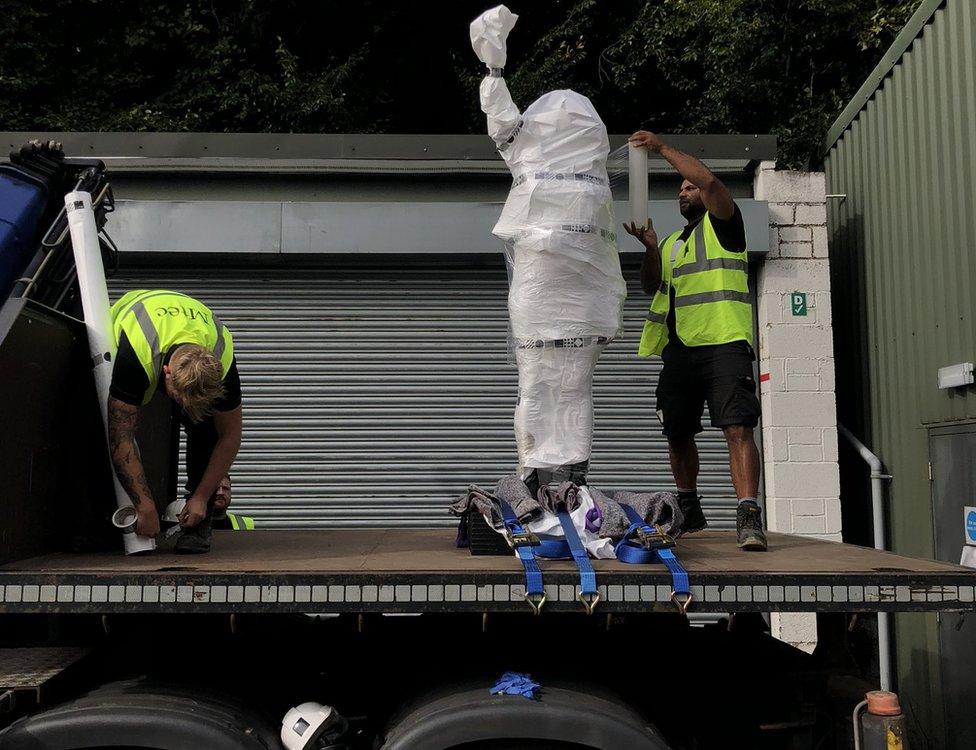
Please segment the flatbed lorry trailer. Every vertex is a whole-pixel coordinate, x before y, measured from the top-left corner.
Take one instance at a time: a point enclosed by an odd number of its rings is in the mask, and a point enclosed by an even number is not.
[[[524,601],[524,574],[516,558],[474,556],[456,548],[448,530],[382,530],[216,532],[211,554],[189,558],[160,551],[148,556],[54,553],[0,565],[0,693],[9,697],[0,748],[76,750],[107,747],[172,748],[280,748],[277,723],[289,707],[311,699],[335,706],[352,727],[332,746],[338,748],[569,748],[848,747],[851,707],[870,684],[848,660],[850,618],[876,612],[970,612],[976,609],[976,575],[969,569],[850,545],[772,533],[768,554],[744,554],[735,548],[732,532],[705,532],[680,540],[677,549],[692,586],[690,613],[736,613],[706,627],[691,627],[672,601],[670,576],[663,567],[594,560],[601,600],[594,615],[585,615],[577,599],[578,572],[570,560],[543,563],[547,600],[539,617]],[[818,612],[821,644],[812,656],[768,636],[760,612]],[[541,685],[536,699],[489,695],[489,687],[510,670],[529,674]]]
[[[859,622],[874,612],[968,613],[976,609],[973,570],[848,545],[770,533],[768,554],[738,552],[732,532],[706,532],[679,540],[675,552],[688,573],[691,597],[684,614],[673,601],[671,575],[661,566],[593,560],[600,600],[592,616],[583,613],[577,597],[579,573],[571,562],[543,561],[546,601],[537,617],[524,599],[525,574],[514,556],[473,556],[456,547],[449,529],[217,531],[209,555],[188,557],[161,551],[143,557],[90,549],[111,494],[108,458],[65,233],[54,215],[52,229],[0,311],[0,566],[0,750],[207,749],[282,750],[282,731],[298,738],[302,722],[281,723],[292,707],[312,702],[333,706],[328,732],[303,747],[358,750],[567,750],[640,748],[849,748],[852,708],[874,684]],[[170,419],[165,410],[141,421],[140,445],[158,501],[176,494],[171,444],[152,421]],[[812,655],[769,637],[763,615],[773,612],[817,612],[819,645]],[[54,195],[90,179],[102,221],[112,204],[102,164],[64,163],[71,168]],[[508,684],[524,686],[523,694],[492,695],[490,690],[506,671],[530,676],[537,689],[517,677]],[[693,628],[686,614],[714,613],[713,623]]]
[[[0,566],[0,614],[316,613],[526,613],[524,573],[515,557],[474,556],[455,547],[453,535],[443,530],[383,530],[269,530],[235,534],[218,532],[211,554],[196,557],[160,553],[143,557],[108,554],[52,554]],[[692,597],[689,612],[836,612],[973,611],[976,572],[950,564],[909,558],[864,547],[771,532],[769,553],[750,555],[737,550],[731,532],[707,531],[679,540],[679,559],[688,572]],[[675,613],[670,575],[662,565],[628,565],[616,561],[594,560],[600,598],[598,613]],[[572,561],[552,560],[543,563],[547,597],[543,612],[575,612],[581,609],[577,596],[579,574]]]

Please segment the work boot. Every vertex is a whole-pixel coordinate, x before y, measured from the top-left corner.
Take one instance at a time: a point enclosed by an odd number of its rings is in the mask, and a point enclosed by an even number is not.
[[[707,527],[707,521],[704,515],[701,503],[702,497],[695,492],[678,492],[678,503],[683,515],[683,520],[680,532],[682,534],[694,533],[702,530]]]
[[[182,530],[174,545],[174,552],[178,554],[200,554],[210,552],[212,532],[212,506],[206,517],[195,526]]]
[[[751,551],[767,551],[767,543],[763,528],[761,510],[755,502],[743,502],[738,505],[736,515],[737,545],[740,549]]]

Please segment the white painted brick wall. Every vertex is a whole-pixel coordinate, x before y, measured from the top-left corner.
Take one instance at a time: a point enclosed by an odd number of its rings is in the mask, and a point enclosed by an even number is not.
[[[789,203],[769,203],[770,225],[784,225],[789,226],[794,224],[795,218],[796,208],[795,204]]]
[[[788,440],[790,445],[821,445],[822,443],[824,430],[810,427],[796,427],[788,429]]]
[[[838,462],[838,434],[836,428],[828,428],[823,430],[823,439],[824,457],[826,461]]]
[[[801,277],[806,286],[806,292],[825,292],[829,295],[830,290],[829,269],[828,263],[825,259],[807,260],[786,260],[776,263],[770,262],[781,256],[771,249],[763,268],[763,272],[760,276],[758,290],[762,293],[778,292],[787,294],[797,290],[797,282]]]
[[[771,629],[774,634],[783,633],[789,633],[789,639],[783,638],[793,645],[808,653],[812,653],[817,645],[816,615],[791,613],[772,613],[770,620]]]
[[[779,230],[780,242],[805,242],[812,243],[813,237],[813,232],[811,227],[807,226],[782,226]]]
[[[780,203],[825,205],[826,186],[823,173],[813,173],[784,171],[776,172],[774,162],[762,162],[755,178],[754,189],[755,198],[773,203]]]
[[[758,348],[763,425],[763,461],[767,527],[772,530],[839,541],[841,534],[834,370],[825,199],[825,181],[823,173],[776,172],[772,162],[761,163],[754,182],[754,198],[770,203],[770,251],[759,272],[757,285],[759,334]],[[798,614],[772,615],[771,624],[775,636],[811,652],[817,641],[815,615]],[[793,316],[791,298],[793,292],[807,293],[807,316]]]
[[[826,500],[823,498],[800,498],[792,500],[791,507],[794,516],[826,516]]]
[[[766,476],[766,499],[768,500],[770,493],[774,493],[776,497],[785,499],[809,497],[813,493],[836,499],[839,495],[839,484],[836,462],[772,462],[766,461],[767,471],[772,468],[772,472]]]
[[[764,427],[794,427],[799,426],[836,427],[835,398],[832,392],[803,393],[786,391],[783,383],[773,384],[771,379],[762,385],[784,389],[770,392],[768,400],[769,411],[763,414]],[[764,373],[762,360],[760,358],[760,371]]]
[[[826,210],[825,205],[795,205],[793,214],[796,224],[800,225],[825,227],[826,223]],[[789,206],[790,204],[784,204]]]
[[[827,229],[825,225],[812,228],[813,257],[818,258],[828,258],[828,250]]]
[[[812,242],[785,242],[781,241],[779,245],[779,256],[786,258],[809,258],[813,257],[813,246]]]
[[[824,461],[824,451],[822,445],[794,445],[789,447],[788,456],[788,460],[792,462],[804,462],[815,463]]]

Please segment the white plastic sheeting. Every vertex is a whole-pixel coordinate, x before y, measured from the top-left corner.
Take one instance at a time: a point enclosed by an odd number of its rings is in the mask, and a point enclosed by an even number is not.
[[[516,349],[516,360],[519,370],[519,398],[515,413],[515,429],[520,458],[524,467],[549,469],[578,464],[589,460],[593,435],[593,410],[592,387],[594,368],[604,345],[593,344],[574,348],[559,347]]]
[[[579,488],[580,505],[569,514],[581,542],[591,556],[597,559],[616,559],[616,554],[612,539],[600,537],[597,532],[591,532],[586,526],[586,514],[597,505],[585,486]],[[526,529],[538,536],[557,538],[565,538],[565,533],[557,515],[547,512],[539,518],[527,524]],[[505,537],[506,532],[504,528],[494,530]]]
[[[516,411],[516,435],[522,474],[533,468],[552,470],[588,460],[593,429],[591,388],[593,369],[602,349],[620,331],[625,290],[616,245],[616,228],[606,164],[610,149],[606,128],[589,99],[569,89],[546,93],[520,113],[501,74],[506,61],[507,37],[518,18],[502,5],[483,13],[470,26],[472,48],[490,70],[480,87],[481,106],[487,117],[488,131],[513,174],[513,184],[493,234],[504,241],[510,272],[509,313],[519,369],[519,405]]]

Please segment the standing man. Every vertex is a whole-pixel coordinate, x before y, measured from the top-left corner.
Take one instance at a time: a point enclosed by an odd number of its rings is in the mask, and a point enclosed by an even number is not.
[[[228,473],[240,447],[242,431],[241,387],[230,333],[205,305],[189,296],[165,290],[138,290],[129,292],[112,306],[113,331],[118,343],[108,403],[108,431],[111,456],[118,478],[133,502],[138,515],[136,530],[139,535],[156,536],[160,529],[160,518],[147,482],[135,438],[139,409],[150,402],[157,390],[161,390],[181,408],[180,420],[186,433],[187,502],[179,517],[183,531],[173,548],[180,553],[204,553],[210,550],[212,514],[221,482]]]
[[[661,355],[664,364],[656,392],[658,414],[668,441],[670,461],[685,519],[682,531],[689,534],[707,526],[697,488],[699,459],[694,436],[702,430],[701,418],[707,401],[711,424],[723,431],[729,448],[731,476],[738,500],[736,522],[738,547],[747,550],[766,550],[767,546],[757,499],[760,461],[753,435],[760,413],[753,373],[753,311],[749,292],[745,229],[741,212],[725,185],[699,160],[670,146],[650,131],[637,131],[629,141],[665,158],[683,178],[678,196],[679,208],[687,226],[669,235],[660,246],[653,227],[624,226],[646,247],[640,275],[644,292],[654,295],[640,341],[639,356]]]

